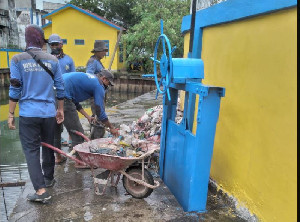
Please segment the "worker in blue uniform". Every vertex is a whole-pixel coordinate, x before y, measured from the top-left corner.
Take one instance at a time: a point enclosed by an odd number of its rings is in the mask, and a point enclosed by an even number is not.
[[[61,123],[64,119],[63,107],[64,89],[64,85],[58,59],[54,56],[42,51],[45,42],[43,29],[36,25],[28,25],[25,30],[26,51],[12,57],[10,68],[9,108],[8,125],[9,129],[15,129],[14,113],[18,101],[19,103],[19,133],[20,139],[27,163],[29,175],[33,186],[36,192],[27,196],[28,201],[34,201],[45,202],[51,198],[51,195],[47,192],[46,187],[50,187],[55,184],[54,173],[55,159],[53,150],[46,147],[42,147],[42,165],[40,161],[40,146],[42,141],[52,145],[54,144],[54,130],[56,123]],[[56,111],[54,86],[56,89],[56,95],[58,103],[58,108]]]
[[[48,44],[50,45],[52,55],[56,56],[59,61],[60,66],[62,74],[70,72],[75,72],[75,65],[73,60],[70,56],[65,54],[63,51],[63,43],[59,35],[55,34],[51,34],[48,40]]]
[[[86,73],[95,74],[99,73],[102,69],[105,69],[101,61],[99,60],[103,59],[108,51],[108,49],[105,42],[102,40],[95,40],[94,45],[94,49],[90,52],[94,53],[94,55],[90,57],[90,58],[87,63],[86,68]]]
[[[60,66],[62,74],[71,72],[75,72],[75,65],[73,60],[70,56],[65,54],[63,50],[63,44],[62,40],[58,34],[51,34],[48,40],[48,43],[51,49],[51,54],[55,56],[59,61]],[[66,159],[65,157],[58,153],[56,153],[55,164],[59,164],[63,163]],[[71,145],[71,138],[69,135],[68,143],[66,139],[62,138],[61,137],[61,142],[65,145]],[[63,132],[63,128],[61,125],[61,129]]]
[[[90,58],[87,63],[86,68],[86,73],[94,74],[98,74],[100,72],[105,68],[102,63],[101,60],[102,59],[106,56],[106,54],[108,51],[105,41],[101,40],[95,40],[94,45],[94,49],[90,52],[94,53],[94,55],[90,57]],[[92,114],[94,115],[96,114],[94,101],[92,97],[90,100]]]
[[[107,88],[111,85],[113,85],[113,74],[107,70],[103,70],[97,75],[80,72],[67,73],[63,75],[65,86],[64,113],[65,118],[63,123],[68,132],[72,139],[72,147],[83,142],[83,138],[76,134],[71,132],[71,130],[75,130],[84,133],[77,111],[87,118],[90,123],[93,122],[94,118],[88,115],[84,110],[80,104],[80,102],[84,101],[93,97],[94,99],[97,121],[101,123],[110,130],[111,133],[116,136],[120,133],[118,131],[110,122],[106,114],[105,109],[104,99]],[[57,129],[55,135],[56,147],[60,148],[61,146],[60,141],[61,133],[59,129]],[[84,168],[86,167],[77,163],[75,165],[76,168]]]

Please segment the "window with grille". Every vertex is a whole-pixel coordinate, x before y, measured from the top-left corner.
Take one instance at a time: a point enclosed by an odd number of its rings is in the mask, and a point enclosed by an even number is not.
[[[84,45],[85,43],[83,39],[75,39],[75,45]]]

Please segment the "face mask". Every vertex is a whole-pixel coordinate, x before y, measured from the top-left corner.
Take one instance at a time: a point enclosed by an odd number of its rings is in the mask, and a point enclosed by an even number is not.
[[[109,88],[109,86],[107,86],[104,84],[105,91],[107,91]]]
[[[61,49],[59,48],[54,48],[56,49],[52,49],[51,54],[56,55],[60,54],[61,53]]]

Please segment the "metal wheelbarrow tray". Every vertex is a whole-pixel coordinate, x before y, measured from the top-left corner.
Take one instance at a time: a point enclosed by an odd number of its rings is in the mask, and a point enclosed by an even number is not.
[[[160,148],[159,144],[154,143],[149,141],[146,141],[141,144],[141,148],[145,153],[138,157],[123,157],[115,155],[104,154],[98,153],[94,153],[90,152],[90,146],[101,144],[113,144],[113,138],[101,138],[85,142],[81,144],[76,145],[73,149],[78,153],[82,160],[81,161],[75,158],[69,154],[64,153],[63,151],[48,144],[42,142],[42,145],[52,149],[68,157],[81,164],[89,165],[90,167],[94,181],[95,194],[102,195],[105,191],[110,178],[111,180],[111,186],[116,187],[120,179],[121,174],[123,174],[123,185],[126,191],[135,198],[141,199],[146,197],[150,195],[154,189],[160,185],[158,181],[154,181],[153,177],[149,171],[145,168],[145,164],[144,162],[145,158],[149,157],[156,151]],[[94,172],[94,168],[101,168],[109,170],[109,174],[107,178],[107,182],[104,187],[102,192],[100,194],[98,184],[100,184],[100,180],[95,176]],[[143,162],[138,166],[130,166],[136,162]],[[114,183],[114,175],[117,175],[117,179]]]
[[[73,148],[79,155],[85,163],[92,167],[103,168],[113,171],[117,171],[125,169],[133,163],[137,161],[142,160],[149,156],[157,150],[159,150],[159,145],[157,144],[152,143],[148,141],[145,141],[146,146],[144,146],[144,150],[147,151],[142,155],[138,157],[124,157],[112,155],[95,153],[91,153],[89,147],[94,144],[109,144],[113,143],[113,139],[111,138],[99,138],[101,139],[97,139],[82,143],[82,144],[77,145]]]

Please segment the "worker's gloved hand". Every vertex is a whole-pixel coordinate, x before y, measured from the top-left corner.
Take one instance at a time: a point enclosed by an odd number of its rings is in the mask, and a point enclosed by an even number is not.
[[[115,136],[119,136],[119,132],[118,129],[114,128],[112,129],[110,129],[110,133]]]

